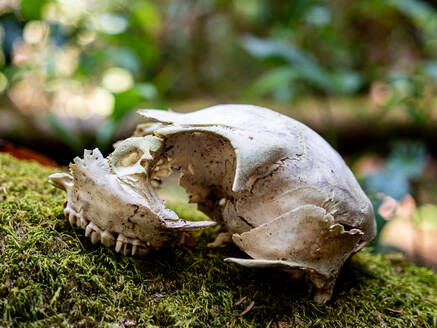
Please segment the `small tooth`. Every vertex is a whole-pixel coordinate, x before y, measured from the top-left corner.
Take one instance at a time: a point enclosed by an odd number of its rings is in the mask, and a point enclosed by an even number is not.
[[[138,245],[136,246],[146,247],[146,243],[138,239],[133,239],[135,240],[131,240],[132,245]]]
[[[137,245],[133,245],[132,248],[132,252],[131,253],[133,257],[137,252],[138,246]]]
[[[121,242],[125,243],[129,242],[129,239],[123,235],[121,234],[119,234],[117,238],[117,241],[121,241]]]
[[[84,229],[85,229],[88,224],[88,221],[82,217],[80,217],[80,224],[79,226]]]
[[[102,230],[92,222],[91,221],[88,225],[92,230],[97,232],[100,233],[102,232]]]
[[[93,231],[92,227],[91,229],[91,224],[90,224],[86,226],[85,233],[85,237],[89,237]]]
[[[105,230],[101,235],[101,242],[104,246],[109,247],[114,245],[115,243],[115,239],[113,235],[113,234],[108,231]]]
[[[120,252],[121,248],[122,248],[123,244],[120,240],[117,240],[116,244],[115,249],[117,253]]]
[[[77,218],[75,214],[71,212],[69,214],[69,221],[71,225],[77,224]]]
[[[124,244],[124,245],[122,253],[124,256],[127,256],[130,252],[129,248],[129,244]]]
[[[91,240],[92,244],[96,244],[100,239],[100,236],[98,232],[94,231],[91,234]]]

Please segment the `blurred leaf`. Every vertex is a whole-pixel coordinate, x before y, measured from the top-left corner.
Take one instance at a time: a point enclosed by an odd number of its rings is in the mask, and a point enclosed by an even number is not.
[[[134,86],[134,87],[124,92],[114,94],[115,101],[114,108],[111,119],[106,121],[97,132],[97,142],[98,146],[104,149],[107,149],[110,142],[111,142],[112,138],[118,127],[119,122],[130,112],[144,100],[149,100],[157,98],[157,91],[155,86],[150,83],[141,83]]]
[[[256,81],[249,94],[256,96],[255,90],[262,95],[275,92],[275,88],[285,89],[283,83],[290,85],[291,80],[298,80],[306,82],[311,86],[327,91],[340,94],[349,94],[357,91],[362,86],[362,79],[359,74],[345,70],[331,71],[319,66],[314,58],[309,54],[297,49],[293,46],[280,41],[265,40],[250,36],[246,36],[242,41],[243,47],[250,53],[256,57],[262,59],[277,57],[284,59],[288,64],[279,69],[275,69],[266,74]]]
[[[238,13],[242,15],[246,19],[254,20],[259,17],[259,16],[262,12],[263,6],[262,2],[258,0],[241,0],[237,1],[233,1],[232,4],[235,8]]]
[[[328,8],[324,6],[316,5],[317,6],[313,6],[306,14],[305,17],[306,21],[307,21],[312,24],[317,26],[321,26],[325,25],[329,23],[331,19],[331,14]]]
[[[62,141],[66,143],[70,148],[76,152],[80,152],[82,148],[82,142],[80,138],[76,134],[71,131],[54,115],[48,112],[45,116],[45,120]]]
[[[417,27],[423,39],[427,41],[431,41],[435,42],[436,38],[437,22],[437,14],[435,9],[431,5],[431,4],[424,1],[416,0],[390,0],[389,2],[391,5],[399,10],[413,21]],[[431,49],[432,54],[436,52]]]
[[[98,130],[97,132],[96,139],[97,147],[102,150],[108,150],[109,147],[110,149],[110,143],[118,127],[118,123],[112,120],[106,120]]]
[[[118,48],[112,48],[108,50],[105,54],[108,59],[112,61],[115,65],[126,69],[133,73],[138,73],[140,66],[139,59],[137,55],[133,51],[128,48],[116,47]]]
[[[407,113],[410,118],[412,122],[419,126],[424,127],[430,122],[430,118],[428,112],[419,107],[418,107],[414,104],[407,104],[406,109],[407,109]]]
[[[69,35],[67,30],[62,24],[58,23],[52,23],[50,26],[50,34],[51,40],[56,46],[60,47],[67,43],[69,39]]]
[[[417,23],[423,27],[430,23],[430,19],[434,18],[433,16],[435,12],[432,7],[432,6],[427,3],[423,1],[417,0],[389,0],[386,2],[399,10],[404,14],[409,17],[413,18]]]
[[[398,253],[402,253],[402,250],[394,246],[382,244],[380,243],[376,243],[373,247],[373,252],[377,254],[389,254]]]
[[[425,147],[421,144],[415,143],[398,143],[388,158],[386,166],[379,172],[364,179],[365,186],[375,193],[381,192],[398,200],[401,200],[406,194],[412,194],[412,189],[410,183],[411,179],[419,177],[423,171],[425,165],[426,153]]]
[[[160,54],[160,50],[157,43],[144,37],[144,35],[134,35],[127,33],[125,33],[119,37],[121,38],[120,42],[130,48],[140,60],[142,67],[149,69],[154,68],[157,64],[160,59],[159,54]]]
[[[363,83],[363,79],[358,73],[350,71],[343,70],[341,71],[337,71],[327,74],[331,76],[330,80],[333,84],[334,88],[332,90],[335,92],[342,94],[350,94],[355,92],[361,87]],[[329,90],[329,87],[326,88]]]
[[[394,149],[388,158],[388,162],[387,167],[392,170],[401,170],[404,174],[410,178],[416,178],[420,176],[423,171],[425,165],[426,155],[426,150],[423,144],[419,143],[407,142],[403,142],[395,145]]]
[[[280,103],[288,103],[293,100],[294,94],[294,88],[291,86],[287,84],[283,84],[279,86],[272,92],[272,96],[274,100]]]
[[[111,35],[116,35],[121,33],[125,31],[128,25],[126,18],[122,16],[110,13],[104,13],[95,18],[95,25],[96,29],[104,33]]]
[[[134,87],[126,91],[114,94],[115,103],[114,108],[112,115],[112,119],[116,122],[120,120],[128,113],[141,103],[142,101],[147,100],[155,99],[157,96],[157,92],[156,88],[153,84],[149,83],[142,83],[134,85]]]
[[[278,40],[267,39],[263,39],[252,36],[246,36],[241,39],[243,48],[247,51],[253,56],[259,59],[266,59],[274,57],[278,57],[283,59],[289,63],[298,64],[304,64],[308,65],[314,62],[314,58],[309,54],[305,53],[302,51],[291,45]]]
[[[402,172],[398,172],[387,169],[377,174],[373,175],[367,179],[367,183],[370,188],[373,192],[381,192],[385,194],[389,195],[396,199],[401,199],[405,195],[411,192],[410,183],[409,185],[408,177]]]
[[[136,84],[134,88],[135,88],[136,92],[138,92],[142,97],[142,98],[150,100],[156,98],[158,94],[157,88],[151,83],[138,83],[140,84]]]
[[[358,73],[346,71],[331,71],[325,70],[315,65],[300,65],[295,67],[299,78],[313,86],[333,93],[344,94],[355,93],[362,84],[362,80]]]
[[[48,1],[44,0],[21,0],[21,13],[24,19],[29,20],[36,20],[40,19],[41,15],[41,9],[45,4]]]
[[[92,76],[96,74],[101,70],[101,65],[106,61],[106,55],[104,51],[90,51],[83,53],[81,58],[77,72],[85,77]]]
[[[423,229],[437,229],[437,205],[427,204],[418,208],[412,219],[413,223]]]
[[[426,157],[426,151],[424,146],[419,143],[407,143],[406,142],[396,144],[392,152],[388,157],[386,166],[382,170],[377,173],[362,179],[362,183],[367,191],[374,194],[381,193],[390,196],[399,201],[407,195],[412,193],[411,179],[418,178],[422,173],[424,169]],[[375,216],[378,234],[387,222],[376,211]],[[373,208],[378,209],[381,205],[383,200],[372,197]]]
[[[250,86],[246,91],[245,94],[246,97],[255,99],[273,93],[277,89],[282,87],[291,88],[290,84],[297,76],[297,72],[293,69],[287,66],[288,67],[280,67],[267,72],[264,74],[253,83]]]
[[[112,115],[113,121],[119,121],[140,102],[143,98],[139,92],[133,88],[123,92],[114,94],[115,103],[114,104],[114,109]]]
[[[160,13],[158,9],[152,2],[143,0],[144,1],[137,1],[137,3],[133,10],[133,15],[134,17],[145,32],[147,32],[153,35],[157,33],[161,30],[162,26],[162,22]]]
[[[389,83],[393,90],[395,94],[395,97],[402,101],[409,97],[411,97],[415,91],[415,86],[414,82],[411,77],[404,73],[400,72],[394,72],[396,73],[392,73],[389,77]]]
[[[10,61],[12,53],[13,46],[15,41],[22,36],[22,28],[18,22],[11,16],[8,15],[7,17],[0,20],[0,26],[3,30],[3,39],[2,46],[6,61]],[[0,40],[1,42],[1,37]]]
[[[424,69],[427,75],[430,77],[437,83],[437,62],[435,61],[428,61],[424,63]]]

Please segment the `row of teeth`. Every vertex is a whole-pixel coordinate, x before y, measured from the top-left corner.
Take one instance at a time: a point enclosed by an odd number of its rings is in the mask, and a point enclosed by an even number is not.
[[[95,244],[100,241],[104,246],[109,247],[115,246],[116,252],[121,252],[124,256],[129,255],[142,257],[148,253],[150,249],[146,243],[137,239],[131,239],[119,233],[116,239],[114,233],[101,229],[92,222],[85,219],[67,206],[64,210],[65,216],[68,217],[69,221],[72,226],[75,225],[85,230],[85,236],[91,239],[92,244]]]

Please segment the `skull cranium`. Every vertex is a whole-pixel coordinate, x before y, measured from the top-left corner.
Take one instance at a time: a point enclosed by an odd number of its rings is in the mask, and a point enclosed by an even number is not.
[[[96,151],[85,154],[85,160],[77,159],[72,168],[72,175],[52,176],[51,182],[67,190],[68,196],[66,214],[78,213],[80,225],[87,229],[86,223],[104,232],[115,233],[125,239],[133,240],[143,251],[173,243],[180,231],[198,229],[210,226],[210,222],[189,222],[181,220],[172,211],[165,209],[149,182],[169,174],[173,167],[181,170],[180,185],[185,188],[191,202],[197,203],[199,209],[225,225],[235,244],[252,258],[248,259],[230,258],[225,260],[249,267],[275,267],[286,271],[293,277],[306,279],[315,285],[315,301],[324,302],[330,299],[335,282],[344,262],[373,239],[376,231],[372,205],[340,156],[316,133],[300,122],[264,108],[246,105],[219,105],[188,114],[183,114],[154,110],[139,111],[140,115],[156,123],[139,126],[133,137],[119,143],[113,153],[106,160]],[[90,192],[99,195],[100,205],[88,196]],[[111,207],[120,213],[118,221],[110,212]]]

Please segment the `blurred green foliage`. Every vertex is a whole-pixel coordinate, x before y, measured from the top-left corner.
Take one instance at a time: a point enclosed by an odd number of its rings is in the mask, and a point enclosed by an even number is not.
[[[389,155],[383,168],[377,172],[364,178],[361,182],[368,195],[372,195],[372,202],[375,209],[378,209],[381,205],[382,201],[382,197],[375,197],[378,192],[400,201],[407,195],[415,195],[415,189],[413,185],[414,181],[420,178],[424,172],[426,161],[426,149],[422,144],[409,142],[399,142],[393,146],[393,150]],[[380,233],[387,222],[376,210],[375,215],[377,226],[377,232]]]
[[[381,192],[398,200],[399,201],[405,196],[413,193],[413,188],[411,184],[412,180],[417,179],[422,175],[425,165],[426,155],[426,151],[423,145],[418,143],[404,143],[395,144],[393,151],[389,155],[386,163],[383,169],[376,173],[367,177],[364,182],[371,193]]]
[[[397,74],[413,77],[420,73],[431,80],[437,77],[437,13],[431,3],[417,0],[380,0],[336,1],[310,0],[285,1],[265,0],[183,0],[166,0],[162,1],[138,0],[126,2],[118,0],[99,1],[44,0],[5,1],[0,7],[4,61],[2,67],[12,84],[19,78],[21,69],[32,69],[32,64],[18,67],[11,61],[14,43],[23,37],[23,31],[30,21],[42,21],[48,24],[50,41],[48,47],[78,47],[80,60],[71,77],[80,80],[98,80],[108,67],[115,66],[128,70],[138,82],[148,81],[156,90],[151,94],[161,97],[188,97],[203,94],[229,94],[236,97],[247,87],[246,93],[250,98],[269,96],[281,101],[288,101],[296,95],[309,94],[356,94],[368,88],[373,81],[389,81]],[[134,106],[142,101],[154,99],[132,91],[116,102],[114,111],[124,113],[127,106]],[[56,72],[50,72],[50,58],[46,58],[45,68],[50,78],[56,78]]]
[[[418,208],[413,218],[412,217],[412,222],[417,226],[421,226],[425,229],[436,229],[437,227],[437,205],[427,204]]]
[[[82,119],[95,115],[104,117],[104,122],[95,130],[99,146],[108,145],[120,122],[132,109],[150,106],[164,108],[175,99],[210,98],[239,102],[256,102],[262,99],[290,104],[308,96],[315,97],[370,95],[371,100],[385,113],[403,107],[411,120],[419,126],[428,126],[431,121],[431,110],[437,101],[437,11],[432,1],[416,0],[366,0],[346,1],[302,0],[290,1],[268,0],[133,0],[128,2],[119,0],[92,1],[80,0],[8,0],[0,3],[0,93],[9,98],[27,116],[49,111],[47,122],[58,135],[76,150],[85,145],[77,141],[61,118],[71,116]]]

